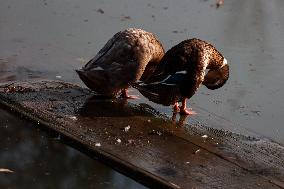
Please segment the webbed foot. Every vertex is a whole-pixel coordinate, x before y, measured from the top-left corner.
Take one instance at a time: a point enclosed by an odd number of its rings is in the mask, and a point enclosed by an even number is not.
[[[180,109],[180,114],[183,115],[196,115],[197,113],[196,112],[191,110],[192,109],[188,109],[184,108],[185,109]]]
[[[173,111],[175,112],[179,112],[180,110],[178,102],[176,102],[173,107]]]
[[[131,99],[140,99],[138,95],[128,95],[128,93],[127,89],[123,89],[121,92],[120,98]]]
[[[197,113],[190,108],[186,108],[186,98],[183,98],[182,101],[182,106],[180,108],[180,114],[183,115],[196,115]]]

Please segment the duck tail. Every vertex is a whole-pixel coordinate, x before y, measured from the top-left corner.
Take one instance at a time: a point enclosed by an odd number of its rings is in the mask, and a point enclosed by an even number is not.
[[[83,74],[83,70],[81,69],[75,69],[76,73],[80,76]]]
[[[98,79],[98,77],[94,77],[91,73],[91,75],[86,71],[82,69],[79,69],[75,70],[79,76],[80,78],[87,87],[95,91],[101,92],[97,90],[101,88],[101,83]]]
[[[83,82],[87,85],[86,83],[89,83],[90,81],[88,78],[88,77],[84,71],[85,70],[79,69],[77,69],[75,70],[78,75]]]
[[[75,70],[78,75],[79,76],[82,81],[83,79],[83,83],[86,78],[85,74],[84,76],[84,71],[81,69],[77,69]]]
[[[78,75],[82,81],[86,84],[86,86],[90,88],[88,85],[89,82],[90,84],[90,81],[85,73],[82,69],[77,69],[75,70]]]

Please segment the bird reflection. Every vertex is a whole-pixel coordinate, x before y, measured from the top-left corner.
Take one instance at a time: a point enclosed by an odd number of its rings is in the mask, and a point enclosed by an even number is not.
[[[176,125],[181,127],[182,126],[183,126],[187,123],[188,115],[180,115],[179,120],[177,120],[178,113],[177,112],[173,112],[172,118],[171,118],[173,123],[176,124]]]
[[[146,111],[143,111],[143,108],[139,106],[140,107],[131,104],[127,102],[127,99],[123,98],[118,98],[110,99],[107,97],[99,95],[94,95],[86,100],[83,106],[79,108],[78,112],[81,116],[86,117],[122,117],[139,116],[143,115],[146,116],[151,114]]]

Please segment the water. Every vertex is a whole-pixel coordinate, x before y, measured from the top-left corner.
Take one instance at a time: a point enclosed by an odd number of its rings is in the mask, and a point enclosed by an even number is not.
[[[83,66],[85,62],[94,56],[98,51],[114,33],[129,27],[139,27],[156,34],[162,42],[166,50],[185,39],[196,37],[210,42],[216,46],[226,57],[230,66],[230,78],[224,87],[213,92],[202,87],[188,103],[194,108],[200,107],[210,113],[218,116],[233,123],[228,129],[234,131],[239,127],[284,144],[283,112],[284,81],[283,77],[284,65],[284,40],[283,36],[284,30],[284,0],[257,0],[243,1],[237,0],[225,1],[224,5],[217,9],[215,5],[216,0],[195,0],[191,1],[183,0],[178,1],[170,0],[124,0],[120,1],[88,0],[83,1],[71,0],[28,0],[24,1],[11,0],[0,2],[0,77],[1,81],[12,80],[23,80],[29,78],[47,78],[54,79],[60,75],[62,80],[84,85],[73,70]],[[162,112],[171,114],[171,108],[150,103],[142,97],[140,101],[132,101],[138,103],[145,102]],[[197,116],[202,116],[199,111]],[[132,90],[134,94],[139,92]]]
[[[0,188],[19,188],[23,189],[28,188],[59,188],[63,189],[80,188],[113,189],[137,188],[140,189],[144,189],[145,187],[126,177],[93,159],[90,158],[77,150],[62,143],[59,136],[53,133],[44,132],[38,128],[37,124],[32,124],[0,109],[1,118],[0,123],[0,168],[8,168],[15,173],[0,174]]]

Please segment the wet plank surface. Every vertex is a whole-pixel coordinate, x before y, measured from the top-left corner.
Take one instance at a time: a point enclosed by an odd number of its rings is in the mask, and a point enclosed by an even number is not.
[[[86,89],[70,84],[57,81],[35,81],[4,84],[0,85],[0,98],[1,104],[43,126],[52,129],[74,143],[76,147],[132,178],[150,187],[167,188],[284,188],[284,148],[278,144],[255,136],[251,137],[210,128],[199,124],[197,120],[189,126],[181,126],[160,115],[149,106],[145,104],[135,105],[121,99],[105,100]],[[211,124],[217,124],[217,119]]]

